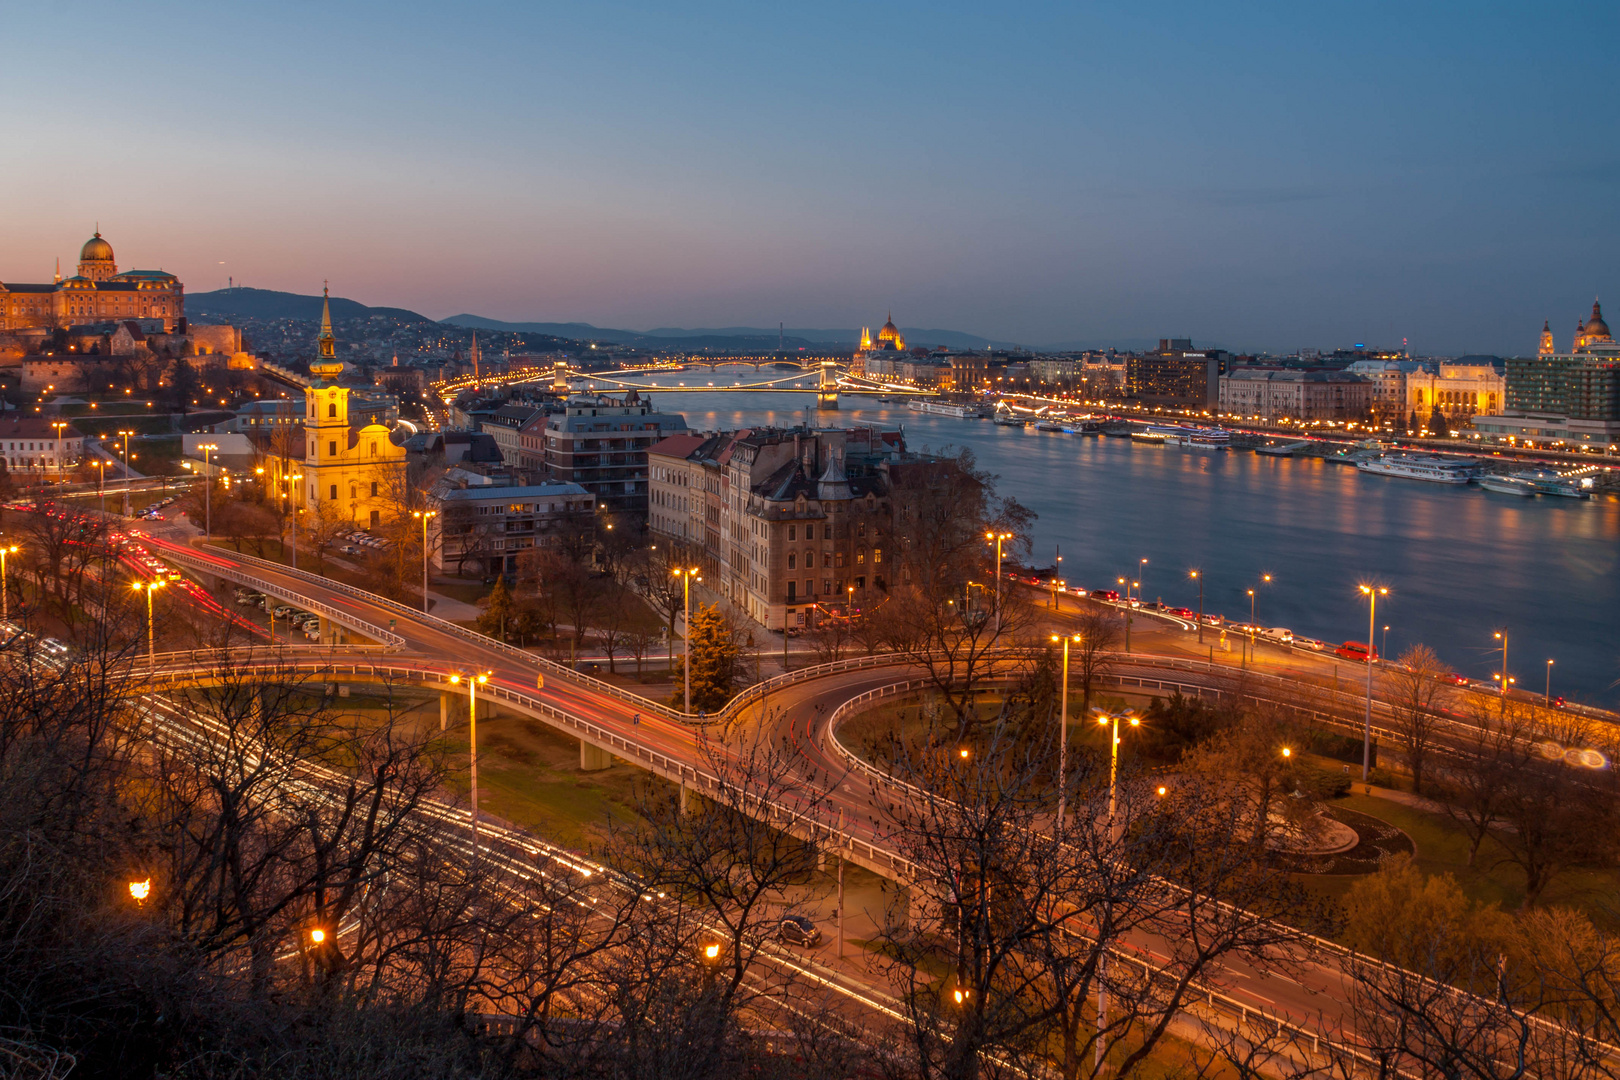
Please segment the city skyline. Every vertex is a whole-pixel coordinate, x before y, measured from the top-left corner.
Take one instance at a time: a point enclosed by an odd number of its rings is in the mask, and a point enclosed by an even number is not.
[[[107,8],[97,30],[130,45],[101,61],[113,86],[148,77],[145,58],[176,47],[195,57],[231,56],[229,76],[206,64],[165,72],[161,107],[114,112],[58,92],[55,60],[84,43],[83,16],[44,8],[19,12],[17,30],[38,46],[19,59],[18,136],[37,150],[0,168],[0,192],[30,209],[7,230],[0,280],[38,281],[99,225],[131,262],[175,272],[193,293],[236,283],[306,293],[329,277],[344,296],[441,318],[464,312],[507,321],[581,321],[603,326],[860,326],[891,304],[906,326],[933,326],[1036,346],[1184,336],[1238,350],[1374,345],[1437,354],[1532,354],[1541,319],[1564,337],[1579,314],[1568,298],[1603,296],[1612,282],[1613,160],[1601,126],[1614,95],[1564,78],[1569,51],[1606,38],[1617,20],[1607,8],[1491,9],[1461,22],[1444,13],[1210,13],[1189,5],[1140,14],[1037,7],[994,17],[964,9],[842,8],[762,13],[483,9],[449,21],[431,6],[341,9],[313,24],[294,13],[160,5],[156,20]],[[113,184],[107,170],[39,166],[118,145]]]

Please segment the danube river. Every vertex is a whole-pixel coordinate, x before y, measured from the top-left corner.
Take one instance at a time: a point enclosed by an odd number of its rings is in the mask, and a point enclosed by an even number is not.
[[[1110,438],[1082,437],[916,413],[864,397],[844,397],[839,412],[816,412],[810,393],[670,393],[654,399],[662,411],[681,412],[696,432],[760,425],[903,425],[911,450],[969,447],[983,468],[999,476],[998,491],[1037,512],[1032,564],[1048,567],[1061,544],[1064,576],[1073,584],[1108,589],[1146,560],[1143,596],[1196,608],[1198,592],[1188,570],[1203,570],[1206,610],[1246,621],[1250,588],[1256,589],[1256,621],[1332,642],[1366,638],[1367,606],[1356,585],[1371,581],[1391,589],[1378,605],[1379,647],[1387,624],[1390,655],[1418,642],[1432,646],[1458,672],[1487,681],[1500,664],[1498,630],[1509,634],[1508,669],[1521,687],[1540,693],[1552,658],[1552,693],[1596,704],[1620,707],[1620,632],[1620,501],[1609,495],[1587,500],[1517,497],[1358,473],[1351,467],[1240,452],[1208,453]],[[733,373],[660,376],[657,382],[729,385]],[[742,383],[780,377],[743,369]]]

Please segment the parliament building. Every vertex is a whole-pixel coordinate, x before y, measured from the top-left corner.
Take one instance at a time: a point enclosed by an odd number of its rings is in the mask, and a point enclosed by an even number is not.
[[[77,275],[63,280],[58,272],[53,282],[40,284],[0,282],[0,331],[64,328],[92,323],[131,320],[161,320],[165,334],[184,329],[184,288],[176,276],[160,270],[131,270],[119,273],[112,247],[97,231],[81,248]]]

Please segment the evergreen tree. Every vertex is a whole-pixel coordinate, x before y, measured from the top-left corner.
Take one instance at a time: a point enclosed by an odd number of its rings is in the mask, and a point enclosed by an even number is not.
[[[704,605],[693,613],[687,629],[690,641],[691,669],[691,709],[712,713],[722,708],[732,697],[737,678],[739,651],[736,631],[728,618],[713,605]],[[677,704],[684,703],[684,681],[678,681],[676,691]]]
[[[504,642],[508,622],[516,614],[516,607],[504,583],[504,576],[497,576],[493,589],[484,600],[485,610],[476,623],[478,631]]]
[[[1440,408],[1436,405],[1431,412],[1428,425],[1431,434],[1437,437],[1448,437],[1450,432],[1447,420]]]
[[[1406,434],[1415,435],[1421,430],[1415,409],[1411,411],[1407,420],[1405,430]]]

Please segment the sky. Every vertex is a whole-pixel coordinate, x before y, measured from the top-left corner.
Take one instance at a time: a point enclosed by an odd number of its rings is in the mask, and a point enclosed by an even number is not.
[[[1620,298],[1617,4],[1235,3],[686,3],[190,3],[80,1],[1,5],[9,41],[5,152],[0,159],[0,281],[42,281],[100,225],[124,268],[166,268],[196,293],[236,283],[310,294],[330,278],[334,294],[440,317],[466,312],[506,320],[584,321],[613,328],[879,325],[890,308],[901,327],[942,327],[1035,346],[1179,337],[1240,350],[1401,344],[1423,354],[1529,353],[1546,318],[1564,347],[1595,296]]]

